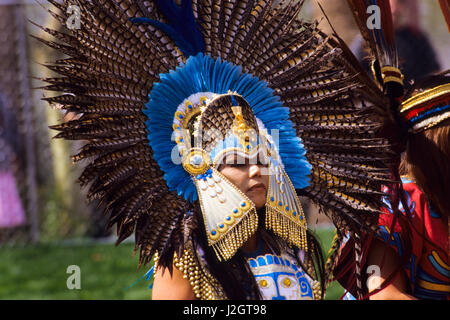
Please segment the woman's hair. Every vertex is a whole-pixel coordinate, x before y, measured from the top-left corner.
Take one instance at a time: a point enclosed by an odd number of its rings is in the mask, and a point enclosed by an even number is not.
[[[450,119],[447,119],[432,127],[416,133],[409,133],[407,140],[407,147],[400,166],[400,174],[409,176],[410,178],[414,179],[419,188],[425,193],[433,209],[446,216],[450,216],[450,204],[448,197],[450,190]],[[426,77],[415,84],[407,91],[405,98],[408,98],[417,93],[440,85],[450,83],[450,77],[447,71],[440,74]]]
[[[262,298],[258,286],[243,252],[239,249],[231,259],[223,262],[219,262],[213,250],[207,245],[206,238],[206,234],[203,229],[201,236],[200,234],[197,240],[197,245],[201,246],[205,254],[205,259],[211,273],[221,285],[228,299],[235,300],[247,300],[245,299],[257,300]],[[320,280],[323,293],[324,291],[324,262],[320,245],[314,235],[308,229],[307,236],[309,249],[305,258],[313,261],[315,270],[315,275],[308,274],[311,277]],[[269,249],[272,254],[279,255],[287,249],[287,244],[272,232],[264,229],[263,223],[260,223],[257,232],[259,232],[262,240]],[[294,254],[298,264],[302,267],[305,272],[309,271],[298,258],[298,248],[294,247]],[[259,221],[264,221],[265,206],[258,211]]]
[[[402,160],[400,167],[400,173],[414,179],[419,188],[424,192],[432,208],[444,216],[450,216],[450,202],[448,198],[450,190],[450,118],[439,125],[415,134],[410,135],[408,139],[406,152]]]

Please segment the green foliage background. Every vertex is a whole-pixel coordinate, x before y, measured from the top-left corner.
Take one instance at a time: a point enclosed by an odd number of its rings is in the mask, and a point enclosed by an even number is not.
[[[138,254],[132,256],[134,245],[129,243],[123,243],[116,247],[112,244],[100,244],[92,242],[83,243],[80,239],[80,243],[64,243],[18,247],[4,247],[0,249],[0,299],[19,300],[142,300],[151,298],[150,282],[143,279],[134,284],[139,279],[145,275],[150,266],[137,270],[138,260]],[[68,290],[66,281],[71,275],[66,272],[69,265],[76,265],[80,267],[81,273],[81,290]],[[319,229],[315,232],[320,238],[326,253],[333,236],[333,229]],[[327,292],[327,299],[339,299],[343,291],[339,285],[333,284]]]

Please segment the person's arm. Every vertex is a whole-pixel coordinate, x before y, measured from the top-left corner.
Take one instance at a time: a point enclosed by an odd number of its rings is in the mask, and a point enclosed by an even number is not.
[[[159,267],[155,275],[152,293],[152,300],[195,300],[195,295],[193,291],[189,281],[185,278],[183,278],[183,273],[179,271],[176,267],[173,268],[172,276],[167,268],[164,271]]]
[[[379,278],[375,275],[371,275],[367,284],[369,293],[373,291],[387,279],[398,267],[400,263],[400,259],[396,251],[378,239],[374,239],[369,250],[368,259],[368,266],[374,265],[380,267],[380,274]],[[408,283],[408,278],[403,270],[400,270],[399,273],[389,285],[381,291],[370,296],[370,300],[418,300],[407,293]]]

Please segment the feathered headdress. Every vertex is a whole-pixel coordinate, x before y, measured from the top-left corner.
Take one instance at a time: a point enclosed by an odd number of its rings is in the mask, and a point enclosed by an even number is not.
[[[242,125],[263,133],[252,147],[272,152],[273,187],[284,181],[285,193],[270,189],[266,205],[271,212],[267,227],[302,248],[304,224],[295,190],[318,204],[336,225],[341,239],[347,229],[352,235],[376,229],[380,203],[381,185],[389,183],[389,163],[392,155],[385,140],[377,136],[386,102],[382,92],[353,66],[341,44],[318,30],[315,23],[304,23],[297,18],[303,1],[239,1],[183,0],[178,4],[173,1],[80,0],[82,19],[81,28],[63,32],[42,28],[62,42],[41,41],[69,56],[47,66],[63,77],[45,79],[51,84],[46,89],[64,93],[45,100],[62,105],[62,109],[80,114],[80,119],[54,126],[59,138],[89,141],[78,155],[73,156],[74,162],[89,161],[79,180],[82,186],[90,185],[88,198],[101,200],[110,216],[110,225],[118,224],[118,243],[136,231],[136,250],[140,250],[142,264],[149,261],[156,251],[159,255],[159,265],[171,268],[175,252],[180,257],[192,231],[197,225],[193,216],[203,217],[204,226],[213,246],[220,231],[237,229],[227,221],[239,209],[249,216],[249,234],[254,228],[251,203],[238,193],[233,193],[243,206],[225,214],[209,215],[206,206],[211,206],[214,193],[229,187],[212,164],[221,150],[214,149],[228,138],[244,153],[248,145],[233,128]],[[235,134],[212,139],[210,144],[195,144],[195,134],[201,131],[200,124]],[[243,241],[229,236],[229,253],[219,243],[216,248],[219,257],[228,258]],[[51,14],[65,26],[69,2],[49,1],[61,11]],[[271,129],[279,130],[278,143],[272,143]],[[178,157],[179,163],[174,162],[172,156]]]
[[[402,98],[403,92],[403,81],[404,77],[399,68],[395,38],[395,34],[391,10],[389,1],[379,0],[347,0],[351,8],[356,22],[364,39],[368,45],[374,58],[372,62],[372,70],[376,79],[383,86],[385,91],[388,96],[394,99]]]

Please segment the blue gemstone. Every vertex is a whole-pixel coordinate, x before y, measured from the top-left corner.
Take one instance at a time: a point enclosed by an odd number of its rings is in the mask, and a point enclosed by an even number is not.
[[[182,138],[181,137],[180,142],[183,142],[185,140]]]
[[[294,218],[297,214],[296,211],[294,211],[293,214]]]
[[[287,211],[289,211],[289,207],[287,205],[286,210]]]
[[[240,204],[242,205],[240,206],[245,207],[246,205],[246,203],[244,202]]]
[[[192,105],[188,105],[188,108],[191,109],[192,109]]]
[[[231,219],[230,215],[229,217],[228,215],[225,219],[228,221],[232,220]]]
[[[212,169],[211,168],[207,170],[209,171],[205,172],[208,174],[212,174]]]
[[[274,197],[271,197],[271,201],[273,202],[274,201]]]
[[[280,206],[282,206],[282,202],[280,200],[279,205]]]
[[[216,235],[216,231],[214,229],[212,232],[211,230],[211,235],[214,235],[212,236]]]
[[[250,145],[247,145],[247,149],[250,149]]]
[[[300,220],[303,220],[303,216],[300,216]]]
[[[200,174],[196,176],[197,180],[201,180],[203,177],[204,176]]]
[[[183,115],[179,115],[179,118],[182,119],[183,119]]]
[[[224,224],[220,224],[219,227],[220,228],[224,228]]]
[[[234,209],[233,212],[234,213],[238,213],[238,209]]]

